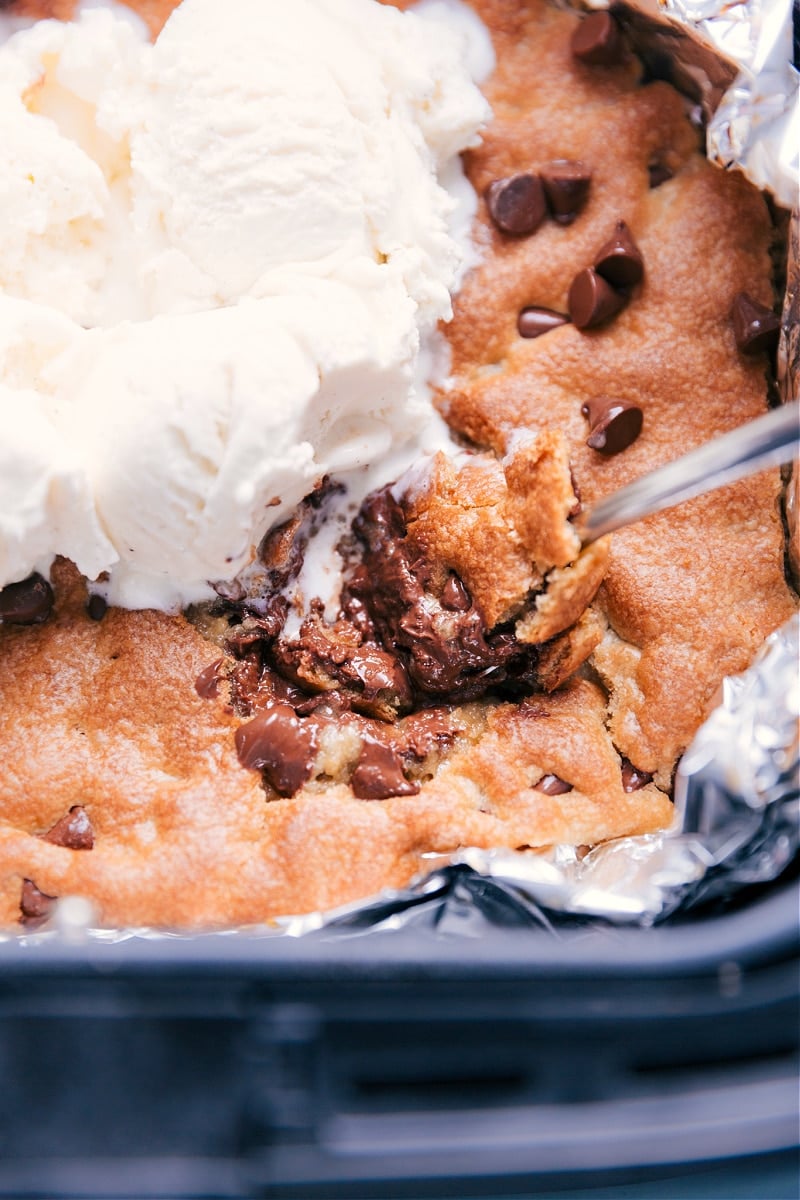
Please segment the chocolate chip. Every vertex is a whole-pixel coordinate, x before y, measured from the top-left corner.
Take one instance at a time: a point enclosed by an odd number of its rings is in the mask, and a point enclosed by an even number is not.
[[[547,210],[542,182],[535,174],[524,173],[493,181],[486,190],[486,200],[490,216],[498,228],[504,233],[515,236],[529,235],[535,231],[545,218]]]
[[[581,62],[590,65],[610,66],[617,64],[621,60],[623,47],[621,32],[614,18],[606,10],[591,13],[582,19],[572,35],[570,44],[573,56]]]
[[[21,920],[23,924],[39,924],[48,917],[57,898],[44,893],[29,879],[24,879],[22,884],[20,904],[21,914]]]
[[[570,160],[555,160],[542,169],[540,174],[550,212],[557,223],[567,225],[572,223],[583,208],[588,198],[592,176],[591,170],[582,162]]]
[[[214,697],[218,694],[220,678],[220,669],[223,665],[224,659],[220,657],[203,669],[198,676],[195,682],[195,690],[202,699],[209,699]]]
[[[640,789],[650,783],[653,777],[652,774],[640,770],[633,765],[629,759],[623,757],[621,767],[622,785],[623,789],[626,793],[630,793]]]
[[[410,697],[406,675],[401,663],[393,656],[375,644],[365,643],[350,654],[348,666],[363,687],[363,695],[369,699],[385,695],[393,697],[398,707],[406,708],[410,706]]]
[[[276,703],[260,712],[251,720],[237,729],[235,736],[236,749],[241,765],[247,768],[262,770],[268,782],[281,796],[292,797],[311,776],[317,744],[317,732],[313,726],[303,723],[288,704]]]
[[[365,639],[359,629],[350,621],[342,618],[331,624],[325,622],[323,613],[312,606],[312,613],[302,624],[297,638],[277,642],[272,649],[273,659],[279,670],[304,690],[326,692],[339,688],[346,690],[354,707],[363,712],[390,720],[396,719],[398,712],[410,708],[412,700],[410,686],[404,666],[396,654],[389,653],[372,639]]]
[[[591,429],[590,435],[587,439],[587,446],[606,455],[613,455],[619,453],[633,443],[641,432],[643,421],[643,412],[639,407],[626,401],[612,399],[607,397],[598,397],[582,406],[582,413],[588,419]]]
[[[71,806],[68,813],[57,821],[53,827],[43,836],[43,840],[73,850],[91,850],[94,845],[94,839],[93,830],[88,815],[83,807],[79,805]]]
[[[441,600],[442,606],[451,611],[466,612],[471,606],[471,597],[463,582],[457,574],[451,572],[443,589]]]
[[[590,267],[580,272],[573,280],[568,295],[568,307],[571,319],[575,326],[581,330],[598,326],[609,320],[619,312],[627,303],[627,297],[614,290],[607,281],[598,274],[594,268]]]
[[[395,796],[408,796],[417,794],[420,789],[418,785],[405,778],[399,753],[387,745],[370,741],[364,741],[358,763],[353,773],[351,780],[354,795],[359,799],[372,800],[380,800]]]
[[[777,346],[780,328],[780,319],[772,310],[745,293],[740,293],[735,297],[732,314],[735,339],[739,350],[746,355],[755,355],[762,352],[773,353]]]
[[[664,164],[656,161],[649,164],[648,167],[649,185],[650,189],[658,188],[662,184],[673,178],[673,173],[671,169]]]
[[[569,318],[552,310],[543,307],[529,306],[521,311],[518,318],[518,333],[525,338],[536,338],[564,324],[569,323]]]
[[[534,790],[541,792],[548,795],[555,795],[564,794],[573,790],[573,786],[556,775],[551,773],[546,773],[534,786]]]
[[[257,649],[243,654],[229,667],[230,702],[233,709],[242,715],[250,715],[253,709],[254,701],[258,695],[262,671],[262,659],[260,651]]]
[[[54,601],[53,591],[49,583],[39,573],[35,573],[24,580],[9,584],[0,591],[0,622],[12,624],[28,625],[41,623],[45,621],[51,613]]]
[[[644,267],[642,255],[625,222],[618,220],[613,237],[600,249],[593,265],[598,274],[615,287],[629,287],[638,283],[643,277]]]
[[[452,710],[444,708],[430,708],[417,711],[405,718],[398,732],[402,739],[404,751],[421,761],[434,751],[442,751],[452,743],[457,735],[461,731],[454,717]]]
[[[102,620],[106,613],[108,608],[108,603],[102,595],[95,593],[90,595],[87,605],[87,612],[89,617],[94,621],[98,622]]]

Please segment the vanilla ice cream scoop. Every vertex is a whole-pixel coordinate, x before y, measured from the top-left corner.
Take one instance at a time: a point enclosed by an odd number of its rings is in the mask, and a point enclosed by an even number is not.
[[[424,424],[430,406],[418,387],[421,346],[449,313],[462,255],[452,229],[456,201],[442,184],[489,114],[465,64],[471,49],[459,28],[364,0],[183,0],[152,47],[136,26],[106,11],[86,11],[74,26],[47,21],[12,37],[0,51],[0,165],[14,185],[0,200],[0,283],[5,293],[59,319],[61,334],[47,339],[31,320],[22,371],[3,364],[5,310],[0,303],[0,382],[7,411],[14,406],[4,391],[34,392],[29,411],[42,436],[4,438],[0,458],[24,458],[30,479],[56,479],[34,511],[8,489],[9,516],[0,528],[0,586],[21,577],[58,552],[73,557],[90,578],[109,572],[104,588],[111,601],[132,607],[173,608],[210,597],[213,582],[232,579],[253,561],[259,541],[324,477],[379,463]]]
[[[3,430],[3,468],[0,472],[0,559],[7,582],[25,578],[34,570],[47,571],[56,552],[71,557],[89,577],[94,577],[115,558],[114,550],[99,525],[85,475],[77,456],[48,419],[40,398],[34,390],[8,388],[0,383],[0,426]]]
[[[423,405],[409,396],[409,327],[402,317],[407,298],[390,303],[382,286],[373,297],[333,281],[310,281],[302,291],[191,315],[161,316],[148,322],[122,324],[80,349],[74,369],[78,383],[70,405],[84,431],[86,458],[98,514],[120,556],[104,594],[114,602],[168,609],[207,597],[209,581],[231,579],[253,560],[262,531],[286,517],[323,475],[343,473],[381,458],[406,431],[426,418]]]
[[[131,218],[129,133],[119,111],[123,97],[131,97],[138,88],[149,47],[138,27],[103,10],[95,10],[74,24],[43,20],[10,38],[0,49],[0,273],[0,287],[5,295],[26,299],[68,316],[81,326],[106,325],[123,319],[149,316],[139,275],[147,249],[132,235]]]
[[[419,19],[370,0],[239,0],[229,5],[212,0],[188,0],[172,15],[147,62],[142,118],[131,133],[134,217],[137,228],[152,235],[153,225],[163,225],[171,250],[183,256],[223,304],[271,289],[270,273],[289,264],[305,273],[348,279],[362,258],[386,265],[386,274],[399,274],[428,324],[447,315],[459,252],[447,228],[453,201],[438,183],[438,173],[449,159],[470,143],[488,110],[463,67],[464,45],[447,29],[441,37]]]
[[[93,578],[116,558],[114,548],[102,530],[82,457],[68,433],[60,432],[56,418],[61,371],[60,366],[81,341],[82,332],[72,321],[40,305],[0,295],[0,559],[0,581],[18,581],[35,569],[46,574],[56,552],[70,557],[88,577]]]

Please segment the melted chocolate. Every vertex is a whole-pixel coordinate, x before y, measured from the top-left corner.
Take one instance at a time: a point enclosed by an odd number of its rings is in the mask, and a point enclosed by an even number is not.
[[[453,724],[451,710],[444,708],[432,708],[421,710],[406,717],[399,732],[405,752],[422,762],[432,751],[445,749],[453,742],[459,731]]]
[[[260,689],[263,666],[261,647],[257,645],[238,659],[230,670],[229,677],[231,703],[235,710],[246,715],[251,712],[254,700]]]
[[[366,640],[357,626],[346,618],[327,626],[318,610],[303,622],[297,639],[277,643],[272,652],[273,661],[280,671],[299,686],[315,692],[333,690],[340,686],[351,694],[353,707],[389,719],[411,707],[411,691],[407,675],[401,661],[372,640]]]
[[[353,525],[353,540],[343,547],[344,577],[339,618],[327,623],[321,601],[314,601],[295,638],[282,636],[289,603],[279,591],[269,591],[265,597],[218,601],[231,624],[225,647],[234,660],[226,669],[233,709],[250,719],[236,731],[236,748],[243,767],[262,771],[266,782],[281,796],[293,796],[311,777],[322,730],[327,724],[354,724],[365,748],[351,780],[356,794],[366,799],[415,794],[419,787],[405,777],[402,761],[421,760],[443,751],[458,734],[450,709],[430,705],[464,703],[493,690],[516,696],[536,688],[537,648],[517,642],[510,628],[489,631],[465,584],[453,571],[441,585],[407,539],[404,511],[388,487],[367,497]],[[300,521],[287,522],[262,548],[262,558],[270,564],[269,584],[283,587],[303,555],[293,545],[304,538]],[[213,695],[221,664],[213,663],[197,679],[198,692]]]
[[[201,671],[195,682],[195,689],[198,695],[204,699],[214,698],[218,694],[220,679],[220,670],[224,662],[224,658],[218,658]]]
[[[516,642],[511,633],[503,631],[488,634],[482,616],[472,602],[467,610],[446,610],[425,587],[426,567],[416,560],[406,537],[405,518],[401,507],[388,487],[367,497],[353,526],[364,547],[363,564],[353,572],[349,591],[360,598],[371,614],[383,646],[396,647],[402,655],[412,686],[421,697],[445,698],[458,703],[479,697],[491,688],[512,679],[532,684],[535,678],[535,651]]]
[[[443,607],[451,611],[468,611],[472,604],[470,595],[465,585],[457,574],[451,572],[446,582],[442,593],[441,602]]]
[[[638,790],[650,783],[653,778],[652,774],[641,770],[634,766],[632,762],[628,759],[623,757],[621,767],[622,786],[624,791],[628,793]]]
[[[29,879],[24,879],[22,883],[20,902],[21,923],[34,928],[43,923],[50,914],[57,898],[43,892]]]
[[[408,796],[417,794],[420,789],[419,785],[410,781],[405,777],[400,756],[392,747],[378,742],[369,741],[364,743],[358,762],[351,779],[351,784],[354,794],[357,798],[369,800],[379,800],[397,796]]]
[[[236,750],[242,766],[262,771],[266,780],[281,796],[292,797],[311,776],[318,740],[318,729],[299,718],[288,704],[276,703],[256,714],[253,719],[238,728],[235,735]]]
[[[573,785],[568,783],[555,774],[549,773],[542,776],[540,780],[534,785],[534,790],[553,796],[554,795],[565,794],[573,790]]]
[[[68,813],[57,821],[49,831],[43,835],[43,839],[51,843],[73,850],[92,850],[94,845],[94,835],[91,823],[85,809],[80,804],[71,807]]]

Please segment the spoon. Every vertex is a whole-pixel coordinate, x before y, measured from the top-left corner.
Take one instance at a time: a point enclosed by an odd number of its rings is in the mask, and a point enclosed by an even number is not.
[[[800,450],[800,401],[795,400],[708,442],[613,493],[578,516],[573,524],[584,546],[615,530],[692,498],[769,468],[791,462]]]

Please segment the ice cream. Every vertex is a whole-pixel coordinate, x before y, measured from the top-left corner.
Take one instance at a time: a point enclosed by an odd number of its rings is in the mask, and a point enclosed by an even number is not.
[[[0,193],[0,345],[15,343],[15,362],[0,358],[3,411],[30,414],[31,427],[2,438],[0,472],[9,478],[12,458],[28,484],[8,487],[0,533],[0,586],[66,553],[90,579],[108,571],[108,598],[131,607],[177,607],[212,595],[211,583],[232,578],[252,561],[263,533],[288,513],[321,477],[379,461],[424,425],[429,409],[418,385],[420,348],[447,315],[462,256],[452,226],[456,202],[442,185],[489,113],[467,70],[468,43],[438,5],[429,19],[364,0],[234,0],[184,0],[153,47],[135,25],[107,11],[88,11],[73,26],[44,21],[0,48],[0,170],[7,184]]]

